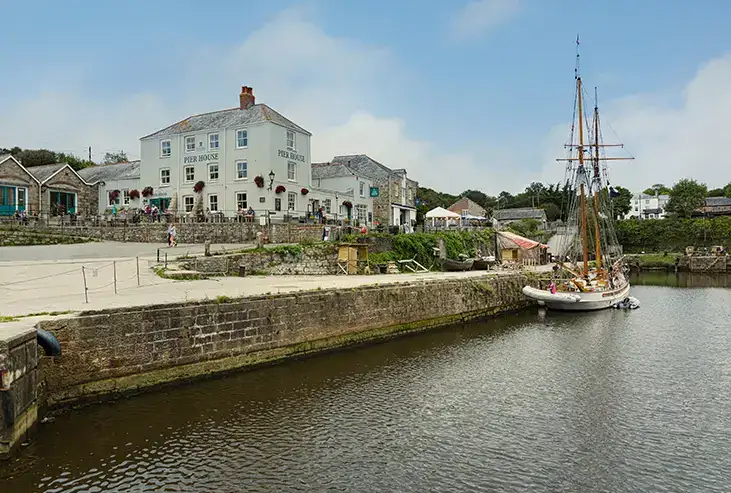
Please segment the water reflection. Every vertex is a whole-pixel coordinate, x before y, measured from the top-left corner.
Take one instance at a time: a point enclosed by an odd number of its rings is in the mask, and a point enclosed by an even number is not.
[[[731,274],[720,273],[710,274],[683,272],[678,273],[661,271],[641,272],[643,273],[632,272],[630,275],[631,284],[638,285],[664,286],[675,287],[699,288],[716,287],[727,288],[731,287]]]
[[[48,424],[19,461],[1,467],[0,490],[12,492],[131,491],[393,491],[406,492],[445,491],[726,491],[731,463],[731,410],[727,403],[731,388],[727,321],[731,315],[731,290],[712,289],[682,290],[643,285],[642,279],[633,290],[643,307],[635,311],[609,310],[588,315],[535,311],[396,340],[384,344],[333,354],[77,411]]]

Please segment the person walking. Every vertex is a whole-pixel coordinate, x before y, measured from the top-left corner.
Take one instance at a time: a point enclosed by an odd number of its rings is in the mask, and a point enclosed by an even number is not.
[[[171,225],[171,247],[176,247],[177,245],[177,239],[176,241],[177,234],[176,229],[174,225]]]

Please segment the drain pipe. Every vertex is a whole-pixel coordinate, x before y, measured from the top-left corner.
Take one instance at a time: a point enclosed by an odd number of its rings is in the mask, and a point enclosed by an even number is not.
[[[61,347],[59,342],[57,338],[50,332],[43,329],[37,328],[37,341],[39,345],[43,348],[47,356],[59,356],[61,353]]]

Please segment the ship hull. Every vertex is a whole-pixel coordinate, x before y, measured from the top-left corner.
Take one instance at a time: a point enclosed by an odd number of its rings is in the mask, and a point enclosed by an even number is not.
[[[628,282],[626,285],[616,290],[603,292],[589,292],[561,293],[551,294],[549,291],[536,289],[530,286],[525,286],[522,291],[526,297],[536,300],[542,305],[552,310],[571,311],[595,311],[610,308],[627,297],[631,286]]]

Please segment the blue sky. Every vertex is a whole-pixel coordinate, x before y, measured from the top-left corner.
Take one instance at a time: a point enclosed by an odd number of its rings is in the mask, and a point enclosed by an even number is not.
[[[621,0],[605,4],[554,0],[340,1],[335,0],[200,3],[185,0],[144,2],[38,1],[13,2],[0,0],[0,17],[15,20],[4,24],[0,66],[8,69],[0,79],[0,146],[44,147],[83,153],[89,143],[97,152],[122,148],[132,157],[138,156],[137,138],[190,114],[236,105],[239,85],[253,85],[258,98],[313,132],[313,160],[323,160],[335,153],[369,153],[391,167],[408,167],[411,176],[427,186],[453,192],[475,187],[497,194],[503,189],[518,191],[533,179],[561,180],[563,172],[551,159],[559,156],[572,108],[574,43],[577,32],[581,33],[582,73],[587,86],[599,85],[600,104],[608,122],[638,160],[617,172],[620,183],[633,188],[693,175],[715,186],[731,181],[731,173],[719,178],[719,160],[706,152],[711,138],[722,140],[731,128],[731,64],[730,3],[721,1],[675,2]]]

